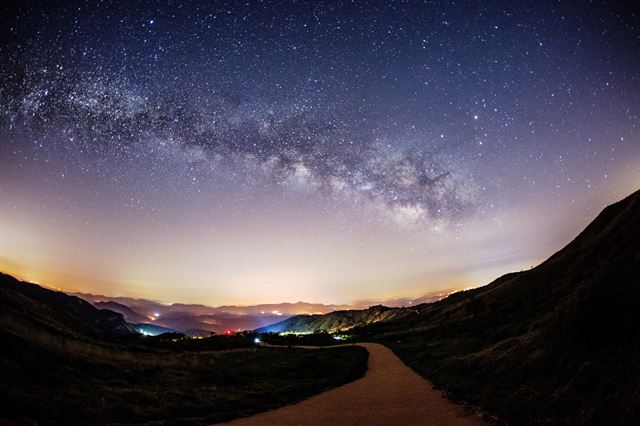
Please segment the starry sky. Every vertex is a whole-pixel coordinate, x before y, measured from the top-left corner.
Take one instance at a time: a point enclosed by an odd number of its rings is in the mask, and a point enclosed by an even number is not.
[[[570,241],[603,207],[640,188],[640,16],[630,3],[537,1],[431,2],[269,2],[104,1],[76,2],[2,2],[1,10],[0,77],[0,270],[64,290],[208,304],[306,301],[338,303],[406,297],[483,285],[505,272],[530,268]]]

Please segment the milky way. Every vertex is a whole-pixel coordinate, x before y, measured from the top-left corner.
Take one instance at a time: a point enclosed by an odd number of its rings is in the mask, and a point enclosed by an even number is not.
[[[401,152],[377,145],[332,110],[317,113],[312,108],[296,107],[283,108],[278,105],[249,105],[213,90],[194,96],[174,95],[165,87],[142,91],[130,86],[122,79],[68,71],[61,65],[50,67],[39,63],[35,70],[30,70],[18,90],[24,95],[15,99],[9,98],[5,110],[11,128],[23,129],[52,145],[62,145],[62,149],[74,151],[93,151],[98,156],[105,151],[113,151],[124,156],[139,155],[147,156],[154,151],[160,151],[168,144],[174,145],[178,154],[190,163],[213,172],[224,162],[224,170],[234,166],[241,175],[258,168],[278,183],[305,184],[318,191],[342,193],[383,204],[389,209],[410,213],[413,220],[462,215],[474,202],[474,187],[439,162],[431,151],[406,150]]]
[[[25,229],[45,221],[69,227],[103,221],[116,230],[135,225],[142,236],[123,245],[130,247],[156,237],[158,229],[142,229],[150,223],[190,232],[233,228],[258,240],[267,233],[256,229],[270,222],[284,242],[301,232],[328,244],[346,237],[363,248],[358,257],[385,258],[419,282],[427,280],[428,270],[451,271],[455,257],[464,251],[467,265],[495,264],[477,254],[489,243],[495,245],[483,255],[501,259],[507,253],[523,253],[513,265],[523,266],[558,242],[558,230],[564,239],[590,219],[600,207],[633,189],[639,176],[640,40],[637,12],[604,3],[509,2],[455,3],[431,2],[254,2],[160,2],[54,2],[44,6],[3,4],[0,76],[0,147],[6,229],[16,229],[25,209],[38,216]],[[94,230],[62,245],[82,246]],[[28,241],[17,231],[5,232],[12,242]],[[4,262],[25,262],[3,251]],[[128,269],[113,259],[109,271]],[[198,254],[214,245],[200,241]],[[477,266],[455,269],[469,274]],[[171,268],[180,269],[183,262],[177,258]],[[233,238],[219,235],[216,245]],[[141,271],[139,281],[152,281]],[[233,262],[248,258],[240,252]],[[516,235],[518,242],[501,243]],[[329,262],[321,268],[340,268]],[[470,281],[461,275],[453,281]]]

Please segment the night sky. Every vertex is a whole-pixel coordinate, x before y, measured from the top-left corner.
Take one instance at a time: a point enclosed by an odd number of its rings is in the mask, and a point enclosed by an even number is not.
[[[640,188],[640,16],[622,3],[552,2],[133,2],[2,3],[0,56],[0,271],[66,290],[210,304],[298,301],[341,303],[365,299],[379,300],[482,285],[505,272],[530,268],[571,240],[605,206]]]

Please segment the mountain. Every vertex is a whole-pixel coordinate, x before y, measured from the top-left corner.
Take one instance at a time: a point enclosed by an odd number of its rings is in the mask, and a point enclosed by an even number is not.
[[[348,309],[349,305],[331,305],[316,303],[311,303],[299,301],[295,303],[260,304],[251,306],[236,306],[230,305],[217,307],[218,312],[239,315],[263,315],[268,314],[288,316],[302,314],[321,314],[337,310]]]
[[[78,293],[70,293],[73,295],[79,297],[88,302],[94,304],[104,302],[114,302],[127,307],[139,314],[145,316],[151,316],[155,313],[164,312],[168,305],[145,299],[139,299],[127,297],[97,295],[77,292]]]
[[[176,312],[158,316],[153,323],[163,326],[173,328],[191,335],[190,331],[199,330],[204,330],[208,336],[211,332],[222,334],[226,330],[251,330],[265,325],[274,323],[284,317],[277,315],[242,315],[224,314],[202,315],[192,315],[188,313],[180,312]],[[196,335],[203,335],[199,333]]]
[[[298,315],[256,330],[258,333],[267,333],[296,332],[300,333],[318,331],[326,331],[331,333],[350,329],[357,326],[363,326],[368,324],[402,318],[412,314],[412,310],[404,308],[391,308],[379,305],[370,307],[364,310],[351,310],[337,311],[322,315]]]
[[[287,319],[256,329],[257,332],[266,333],[272,332],[276,333],[289,332],[303,333],[317,331],[326,331],[331,333],[382,321],[402,318],[410,314],[414,305],[423,304],[427,301],[432,302],[441,299],[453,290],[444,290],[413,298],[399,298],[387,300],[384,306],[369,304],[367,309],[356,309],[338,310],[324,314],[310,314],[296,315]],[[353,306],[360,306],[367,303],[372,303],[372,301],[358,301]],[[391,306],[401,306],[400,308]]]
[[[184,339],[182,334],[176,333],[153,337],[139,335],[125,321],[121,314],[96,308],[84,300],[17,280],[7,275],[0,275],[0,425],[77,425],[102,424],[194,425],[219,423],[292,403],[363,376],[366,370],[367,356],[363,348],[342,348],[325,351],[280,351],[256,349],[253,335],[214,336],[204,339]],[[153,333],[166,331],[151,324]]]
[[[226,330],[253,330],[285,320],[291,316],[302,316],[284,324],[285,328],[295,325],[296,329],[288,331],[305,331],[311,328],[325,327],[319,323],[335,324],[329,328],[351,327],[390,318],[390,312],[381,316],[373,311],[369,320],[366,315],[359,319],[359,314],[349,313],[359,311],[353,307],[374,306],[378,302],[374,300],[365,300],[357,302],[353,305],[331,305],[305,302],[266,304],[243,306],[226,305],[214,307],[198,304],[186,304],[178,303],[168,304],[142,299],[75,293],[98,308],[106,308],[122,314],[129,323],[136,324],[140,323],[151,324],[182,332],[188,335],[209,335],[211,331],[220,335]],[[413,306],[427,301],[431,302],[440,299],[452,291],[448,290],[429,293],[418,297],[393,299],[385,301],[385,306]],[[331,320],[318,320],[317,317],[327,313],[337,315],[330,315]],[[344,320],[339,319],[344,316]],[[310,325],[306,326],[307,321]]]
[[[303,302],[253,305],[249,306],[234,306],[230,305],[215,307],[198,304],[184,304],[180,303],[166,304],[148,300],[123,297],[113,297],[80,293],[75,294],[99,308],[105,308],[122,314],[129,323],[136,324],[153,324],[190,335],[201,336],[208,336],[211,332],[222,334],[227,330],[252,330],[278,321],[296,314],[332,312],[337,309],[343,309],[347,305],[328,305]]]
[[[165,333],[176,333],[176,330],[160,326],[153,324],[143,323],[131,324],[138,332],[146,336],[154,336],[159,335]]]
[[[148,322],[150,318],[141,314],[140,314],[127,306],[117,302],[111,301],[102,301],[93,303],[94,306],[99,309],[106,309],[122,314],[126,321],[130,323],[130,324]]]
[[[486,286],[454,294],[438,302],[417,306],[415,315],[370,325],[356,330],[362,338],[373,338],[385,342],[413,368],[427,377],[454,397],[487,410],[506,422],[516,424],[637,424],[640,418],[640,254],[640,191],[608,207],[578,236],[567,246],[533,269],[503,276]]]
[[[349,330],[360,339],[381,341],[389,346],[411,367],[430,379],[452,397],[487,411],[508,424],[637,424],[640,420],[640,245],[640,190],[625,199],[604,209],[592,223],[569,244],[538,266],[529,270],[507,274],[482,287],[455,293],[437,302],[420,304],[409,309],[389,308],[378,306],[363,310],[338,311],[322,315],[299,315],[257,330],[261,332],[300,332]]]
[[[442,289],[410,297],[400,297],[381,300],[377,299],[367,299],[355,301],[351,304],[350,309],[365,309],[370,306],[381,305],[389,307],[411,307],[426,303],[432,303],[442,299],[455,292],[459,291],[459,288],[449,288],[447,289]]]
[[[107,299],[103,295],[94,299],[87,297],[96,308],[107,309],[122,314],[127,322],[134,324],[136,329],[140,330],[139,325],[143,325],[147,331],[164,329],[168,332],[179,332],[192,336],[208,336],[213,332],[217,334],[223,334],[225,330],[251,330],[283,319],[282,313],[274,314],[270,312],[259,311],[257,315],[226,313],[226,307],[214,308],[201,305],[186,305],[182,304],[160,305],[153,302],[147,305],[139,299],[115,298],[123,302],[131,303],[139,308],[143,306],[151,306],[155,308],[155,312],[146,317],[125,304]],[[179,311],[180,307],[186,311]],[[157,334],[155,331],[149,332]]]
[[[121,314],[105,309],[98,309],[82,299],[59,292],[47,289],[34,284],[19,281],[11,276],[0,273],[0,325],[1,330],[18,332],[22,330],[36,332],[40,334],[57,334],[79,336],[102,336],[132,334],[138,333],[124,319]]]
[[[113,302],[123,305],[140,314],[149,317],[155,314],[164,315],[171,313],[187,314],[196,316],[205,315],[215,315],[219,314],[260,316],[265,315],[289,316],[300,314],[321,314],[351,307],[347,305],[331,305],[307,302],[264,304],[242,306],[226,305],[215,307],[198,304],[185,304],[181,303],[165,304],[150,300],[125,297],[97,295],[85,293],[73,293],[77,296],[93,304],[105,302]]]

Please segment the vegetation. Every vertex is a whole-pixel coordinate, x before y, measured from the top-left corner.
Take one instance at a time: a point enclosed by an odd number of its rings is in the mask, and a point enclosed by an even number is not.
[[[190,352],[132,351],[116,346],[95,348],[85,345],[71,345],[64,351],[37,347],[18,337],[3,332],[0,367],[3,380],[0,389],[0,418],[32,419],[40,423],[84,424],[90,422],[138,422],[158,420],[195,423],[216,422],[247,415],[297,400],[360,377],[365,373],[367,353],[362,347],[310,351],[304,350],[260,349],[208,352]]]
[[[399,311],[376,307],[361,311],[344,311],[293,320],[296,326],[333,331],[333,327],[344,327],[359,340],[377,340],[390,346],[405,362],[456,399],[481,408],[511,424],[637,424],[640,417],[640,255],[640,192],[604,210],[575,240],[535,269],[503,276],[487,286],[454,294],[444,300]],[[68,423],[170,420],[174,423],[223,421],[295,400],[364,375],[367,352],[359,346],[318,350],[256,348],[253,333],[193,340],[176,333],[147,339],[130,333],[121,317],[108,311],[97,313],[70,299],[21,286],[10,280],[0,288],[0,340],[0,418],[27,416],[44,423],[53,420]],[[331,343],[331,334],[321,332],[302,336],[269,334],[261,336],[269,343],[290,345]]]
[[[163,349],[169,351],[179,352],[184,351],[209,351],[253,348],[257,347],[255,340],[259,334],[252,332],[243,332],[230,335],[211,335],[205,338],[192,338],[180,333],[165,333],[155,336],[137,336],[127,339],[130,343],[152,348]]]
[[[385,321],[402,318],[412,313],[411,309],[401,308],[392,308],[378,305],[362,310],[344,310],[331,312],[323,315],[319,314],[309,315],[297,315],[279,322],[256,330],[261,333],[300,332],[304,332],[325,331],[331,333],[347,330],[356,326],[360,326],[381,321]]]
[[[4,274],[0,284],[0,420],[11,419],[26,423],[50,424],[129,423],[160,421],[164,424],[193,424],[217,422],[251,414],[295,401],[361,377],[366,372],[367,352],[362,347],[351,347],[317,350],[258,348],[254,342],[255,335],[251,333],[195,339],[176,333],[146,338],[129,332],[120,315],[107,311],[99,311],[78,299],[18,281]]]
[[[272,345],[289,346],[329,346],[355,342],[352,336],[343,334],[337,335],[331,334],[324,331],[317,331],[309,334],[286,334],[282,335],[275,333],[269,333],[260,335],[260,339],[264,342]]]
[[[366,370],[367,351],[358,347],[311,351],[261,348],[248,350],[187,352],[166,352],[155,350],[132,350],[116,345],[105,346],[66,342],[66,350],[39,347],[19,337],[2,332],[0,371],[3,379],[0,388],[0,417],[49,423],[82,424],[89,422],[138,422],[158,420],[195,423],[216,422],[247,415],[290,402],[361,377]]]
[[[568,246],[534,269],[504,276],[487,286],[453,295],[437,303],[418,306],[414,316],[353,330],[362,338],[379,340],[391,347],[407,364],[445,390],[454,398],[483,408],[504,421],[514,424],[637,424],[640,413],[640,282],[640,192],[607,209]]]

